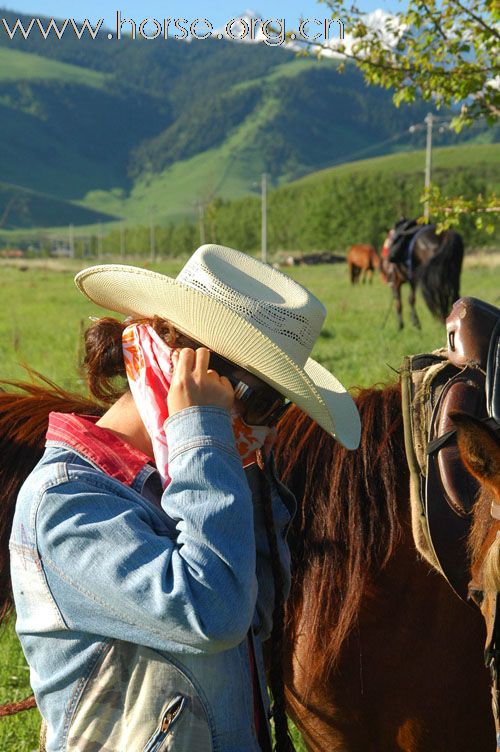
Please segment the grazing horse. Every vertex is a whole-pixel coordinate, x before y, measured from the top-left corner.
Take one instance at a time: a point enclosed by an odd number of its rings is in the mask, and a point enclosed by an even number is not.
[[[440,320],[444,321],[455,300],[459,298],[460,277],[464,248],[461,236],[453,230],[448,230],[438,235],[432,225],[419,229],[409,244],[410,255],[405,262],[392,263],[387,256],[383,257],[381,267],[382,276],[390,285],[395,303],[399,329],[403,328],[401,289],[402,284],[408,281],[410,288],[409,300],[411,321],[413,325],[420,329],[420,322],[415,308],[416,290],[419,285],[425,301],[432,315]]]
[[[380,262],[377,252],[373,245],[367,244],[355,244],[350,247],[347,254],[347,261],[350,280],[353,285],[360,280],[364,283],[367,279],[371,284],[374,270],[379,268]]]
[[[500,750],[500,686],[498,674],[500,663],[500,469],[500,425],[495,432],[489,428],[476,418],[462,413],[453,413],[452,418],[457,428],[457,440],[462,460],[467,469],[481,484],[481,491],[474,508],[474,522],[470,538],[471,572],[472,577],[469,587],[470,597],[477,603],[484,617],[487,632],[485,651],[486,664],[490,667],[492,679],[492,701],[497,733],[497,746]]]
[[[495,734],[489,699],[489,676],[483,664],[484,624],[480,614],[456,597],[444,579],[417,557],[411,530],[408,473],[404,447],[400,388],[396,385],[362,390],[356,399],[363,427],[360,448],[353,453],[344,449],[298,409],[292,407],[279,425],[276,449],[277,467],[284,481],[298,497],[298,510],[289,533],[293,577],[291,594],[287,604],[284,669],[288,711],[301,732],[309,750],[319,752],[494,752]]]

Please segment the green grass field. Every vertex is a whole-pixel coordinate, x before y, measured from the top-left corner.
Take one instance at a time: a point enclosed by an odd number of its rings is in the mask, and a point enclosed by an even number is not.
[[[419,297],[418,308],[423,328],[420,332],[408,326],[401,332],[397,332],[394,311],[389,311],[390,291],[376,278],[372,285],[349,287],[345,265],[292,268],[290,274],[313,291],[326,305],[328,313],[323,332],[312,354],[339,377],[346,386],[364,386],[397,379],[396,372],[404,354],[429,351],[445,344],[444,326],[431,318]],[[10,266],[0,266],[0,378],[23,378],[23,369],[20,364],[24,362],[67,388],[80,390],[84,387],[76,368],[82,353],[78,343],[82,327],[86,326],[89,316],[101,315],[102,311],[88,302],[74,287],[72,277],[77,268],[66,265],[61,272],[30,266],[25,272]],[[27,669],[11,624],[0,632],[0,703],[23,698],[30,692]],[[13,719],[0,719],[0,751],[5,752],[30,752],[36,748],[39,720],[36,711],[29,711]],[[500,307],[500,267],[471,265],[470,261],[462,276],[462,294],[480,297]],[[154,269],[175,276],[182,265],[180,261],[156,265]],[[297,740],[297,750],[305,750],[301,742]]]

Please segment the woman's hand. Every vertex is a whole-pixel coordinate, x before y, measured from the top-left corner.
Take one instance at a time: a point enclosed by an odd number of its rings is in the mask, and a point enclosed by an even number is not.
[[[186,347],[175,351],[172,358],[174,367],[172,379],[169,390],[167,400],[169,416],[187,407],[196,406],[214,406],[223,408],[230,411],[234,401],[234,392],[229,380],[208,367],[210,355],[210,351],[204,347],[200,347],[195,350]]]

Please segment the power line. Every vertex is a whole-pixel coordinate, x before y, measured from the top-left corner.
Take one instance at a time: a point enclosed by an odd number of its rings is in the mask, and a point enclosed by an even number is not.
[[[376,149],[380,147],[398,140],[408,134],[408,130],[405,130],[379,142],[376,143],[348,155],[344,155],[336,160],[327,162],[323,165],[315,166],[313,171],[317,171],[336,166],[340,164],[347,163]]]

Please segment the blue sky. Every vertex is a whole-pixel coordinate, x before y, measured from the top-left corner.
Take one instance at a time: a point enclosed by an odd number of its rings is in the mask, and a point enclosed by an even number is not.
[[[278,19],[285,18],[287,26],[297,26],[300,17],[322,20],[331,16],[327,6],[323,3],[312,0],[259,0],[254,3],[250,0],[225,0],[216,5],[202,0],[176,0],[167,2],[159,0],[89,0],[77,3],[73,0],[6,0],[0,0],[0,6],[31,16],[41,15],[59,18],[71,17],[80,20],[86,17],[92,22],[104,17],[106,27],[115,26],[116,12],[120,10],[122,18],[131,17],[138,23],[145,18],[185,18],[190,21],[199,18],[206,18],[216,27],[222,26],[227,21],[240,15],[248,8],[258,12],[262,19]],[[396,9],[400,6],[396,0],[359,0],[358,4],[360,8],[368,12],[377,8]]]

